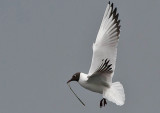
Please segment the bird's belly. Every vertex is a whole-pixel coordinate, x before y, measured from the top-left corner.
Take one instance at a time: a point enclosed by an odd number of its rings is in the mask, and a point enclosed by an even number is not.
[[[96,92],[102,94],[103,92],[104,86],[100,85],[92,84],[81,84],[81,86],[91,91]]]

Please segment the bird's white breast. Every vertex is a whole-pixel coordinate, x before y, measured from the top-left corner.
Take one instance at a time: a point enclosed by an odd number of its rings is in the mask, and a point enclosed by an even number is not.
[[[83,73],[80,74],[79,84],[83,87],[89,90],[94,92],[101,93],[102,95],[103,91],[104,86],[92,83],[88,83],[87,81],[88,79],[88,75]]]

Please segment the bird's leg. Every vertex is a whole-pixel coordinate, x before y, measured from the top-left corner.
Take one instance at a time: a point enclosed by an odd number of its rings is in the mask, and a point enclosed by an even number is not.
[[[107,102],[105,98],[104,99],[104,106],[107,105]]]
[[[100,102],[100,107],[101,109],[102,105],[103,98]]]
[[[100,102],[100,108],[103,106],[107,105],[107,103],[105,98],[103,98]]]

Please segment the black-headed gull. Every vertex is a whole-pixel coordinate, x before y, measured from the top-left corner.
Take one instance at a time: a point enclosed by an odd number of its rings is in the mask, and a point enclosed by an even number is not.
[[[110,2],[109,2],[106,8],[100,28],[95,42],[93,45],[93,53],[91,65],[90,69],[88,74],[87,74],[80,72],[75,73],[72,77],[67,83],[71,82],[72,81],[76,81],[83,87],[91,91],[99,93],[103,95],[103,99],[100,102],[100,107],[105,106],[106,103],[107,105],[106,99],[120,106],[124,104],[125,99],[125,95],[123,87],[121,83],[120,82],[116,82],[112,83],[112,78],[114,74],[115,67],[117,54],[117,47],[119,39],[120,33],[120,21],[118,18],[119,14],[117,12],[117,8],[114,8],[113,6],[113,2],[111,5]]]

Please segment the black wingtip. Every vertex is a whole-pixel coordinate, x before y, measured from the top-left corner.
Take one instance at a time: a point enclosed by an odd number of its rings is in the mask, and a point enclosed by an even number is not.
[[[119,16],[119,12],[115,17],[116,22],[117,21]]]
[[[113,2],[111,5],[111,12],[109,16],[109,18],[112,16],[113,12]]]
[[[118,20],[117,23],[118,27],[119,25],[121,20]]]
[[[112,20],[114,21],[114,25],[115,23],[116,25],[113,29],[112,27],[112,30],[116,28],[115,27],[118,27],[116,29],[118,30],[116,30],[118,38],[120,35],[119,36],[120,32],[120,26],[119,13],[117,11],[117,7],[114,7],[114,3],[113,3],[109,1],[109,3],[108,3],[111,10],[110,14],[109,15],[109,19],[112,15]]]
[[[113,2],[111,5],[111,6],[113,10]]]
[[[114,17],[115,16],[117,11],[117,8],[115,8],[113,12]]]

